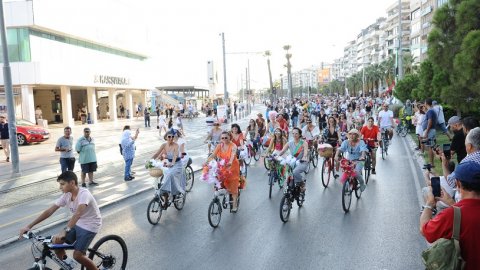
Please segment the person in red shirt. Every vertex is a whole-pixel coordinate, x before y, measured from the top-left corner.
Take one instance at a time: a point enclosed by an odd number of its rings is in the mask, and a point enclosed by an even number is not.
[[[373,117],[369,117],[367,123],[367,125],[363,126],[360,132],[362,134],[362,138],[365,142],[371,154],[372,166],[372,174],[376,174],[375,168],[376,164],[376,151],[378,147],[378,142],[381,138],[381,134],[379,129],[378,126],[374,125],[374,121]]]
[[[461,254],[466,263],[465,269],[468,270],[480,269],[480,255],[479,257],[480,246],[480,160],[477,159],[460,163],[455,170],[457,190],[460,194],[461,200],[454,205],[461,209],[460,242]],[[454,211],[453,207],[449,207],[441,212],[432,219],[432,208],[435,206],[436,200],[444,200],[447,195],[442,191],[442,198],[434,198],[430,186],[426,203],[420,219],[420,231],[427,241],[432,243],[441,238],[451,239],[453,232],[453,221]]]
[[[281,129],[283,130],[287,137],[288,138],[289,131],[288,122],[283,118],[282,114],[278,114],[276,118],[277,122],[278,122]]]

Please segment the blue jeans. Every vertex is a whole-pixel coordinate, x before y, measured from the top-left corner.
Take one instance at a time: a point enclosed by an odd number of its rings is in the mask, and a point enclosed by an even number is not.
[[[129,159],[126,159],[125,162],[125,170],[124,179],[126,179],[130,177],[131,171],[131,166],[133,162],[133,158]]]
[[[68,170],[69,171],[73,171],[74,169],[75,162],[75,158],[60,158],[60,162],[61,168],[62,173]]]
[[[296,127],[298,122],[298,117],[296,116],[297,117],[293,117],[292,120],[292,127]]]

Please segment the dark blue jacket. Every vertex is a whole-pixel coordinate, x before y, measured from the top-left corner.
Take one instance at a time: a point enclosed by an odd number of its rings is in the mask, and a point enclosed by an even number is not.
[[[1,124],[0,122],[0,139],[9,139],[9,136],[8,123],[5,123]]]

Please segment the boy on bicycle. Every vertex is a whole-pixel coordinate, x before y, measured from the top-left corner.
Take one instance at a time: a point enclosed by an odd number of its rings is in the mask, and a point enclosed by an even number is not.
[[[86,255],[87,249],[97,233],[100,229],[102,222],[100,212],[95,199],[88,189],[84,188],[78,186],[78,180],[76,174],[71,171],[66,171],[58,176],[57,181],[63,194],[55,203],[41,214],[35,220],[25,227],[20,230],[20,238],[25,233],[31,230],[37,224],[48,218],[57,210],[61,207],[65,207],[69,209],[72,215],[66,226],[56,235],[52,237],[52,243],[61,244],[65,242],[70,244],[74,242],[74,247],[73,258],[78,262],[89,270],[97,270],[96,265]],[[64,250],[56,250],[56,255],[65,261],[67,257]]]
[[[378,126],[374,125],[374,121],[373,117],[369,117],[366,126],[363,126],[360,132],[362,134],[362,138],[365,142],[367,145],[367,147],[371,154],[372,168],[372,174],[376,174],[375,168],[376,164],[376,151],[378,146],[378,142],[381,141],[381,134],[379,129]]]

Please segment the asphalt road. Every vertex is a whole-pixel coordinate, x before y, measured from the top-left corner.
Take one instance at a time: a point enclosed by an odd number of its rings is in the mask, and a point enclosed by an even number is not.
[[[390,154],[385,161],[378,160],[377,174],[371,178],[367,188],[360,199],[353,198],[350,213],[344,214],[341,204],[341,186],[338,182],[332,183],[325,190],[321,184],[319,168],[308,175],[306,202],[301,209],[294,205],[289,222],[285,224],[279,219],[279,206],[282,193],[277,187],[272,198],[268,199],[267,174],[260,161],[253,165],[249,173],[247,188],[241,195],[241,204],[237,214],[224,212],[218,229],[212,229],[208,224],[207,211],[212,195],[212,187],[197,180],[182,212],[171,207],[164,213],[159,224],[155,226],[150,225],[146,218],[146,207],[154,192],[147,192],[103,209],[104,224],[100,235],[117,234],[124,238],[127,243],[129,252],[128,269],[423,269],[420,253],[427,246],[418,231],[419,209],[418,192],[418,169],[414,168],[402,138],[395,138],[390,149]],[[1,269],[25,269],[31,266],[30,243],[24,239],[0,250]],[[63,227],[57,226],[45,234],[54,233]]]

